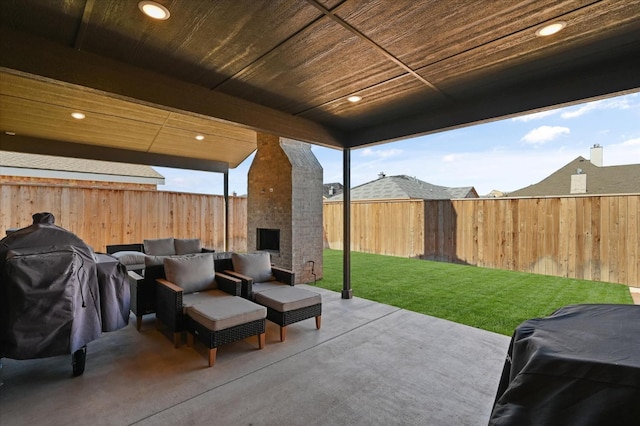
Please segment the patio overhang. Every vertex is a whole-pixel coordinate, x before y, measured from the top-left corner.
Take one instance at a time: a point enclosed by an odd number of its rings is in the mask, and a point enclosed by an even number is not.
[[[237,166],[256,149],[256,131],[345,150],[345,188],[348,196],[349,150],[638,90],[640,86],[640,0],[554,0],[494,2],[475,0],[456,2],[361,0],[309,0],[241,2],[234,0],[157,1],[171,10],[170,20],[156,21],[140,13],[137,0],[67,0],[64,5],[54,2],[1,2],[0,13],[0,149],[114,159],[174,167],[219,171]],[[552,22],[565,27],[560,33],[544,37],[538,36],[542,27]],[[88,118],[76,123],[69,114],[79,108]],[[345,228],[349,223],[349,207],[345,206]],[[344,292],[349,295],[347,267]],[[344,247],[350,246],[347,232]],[[348,101],[356,95],[360,102]]]
[[[114,150],[114,158],[124,154],[122,150],[143,153],[135,158],[162,154],[165,162],[175,158],[175,167],[183,167],[186,158],[225,163],[233,169],[255,150],[256,131],[340,149],[360,147],[460,127],[534,111],[638,90],[640,83],[640,0],[503,2],[468,1],[457,5],[453,11],[448,3],[341,0],[298,0],[284,3],[220,1],[214,5],[202,0],[175,3],[161,0],[172,11],[169,21],[154,21],[139,12],[136,1],[100,0],[69,0],[64,7],[48,2],[4,2],[0,13],[0,130],[23,136]],[[548,37],[536,37],[536,30],[550,22],[564,22],[564,31]],[[68,111],[83,108],[89,115],[82,125],[72,124]],[[41,151],[45,145],[34,139],[21,150]],[[346,99],[355,94],[363,99],[355,104]],[[82,148],[77,155],[91,156],[91,149]],[[193,140],[198,133],[206,137],[202,142]]]

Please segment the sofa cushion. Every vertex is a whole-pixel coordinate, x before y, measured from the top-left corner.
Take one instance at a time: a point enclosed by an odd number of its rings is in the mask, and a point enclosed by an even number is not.
[[[270,260],[270,254],[267,252],[256,252],[252,253],[233,253],[232,258],[233,270],[238,273],[252,278],[254,282],[263,282],[275,280],[275,278],[272,272]]]
[[[140,264],[144,265],[145,261],[145,254],[141,252],[135,251],[120,251],[112,254],[112,256],[118,259],[122,264],[127,265],[136,265]]]
[[[288,312],[294,310],[299,309],[318,304],[322,302],[320,294],[303,289],[290,286],[283,286],[280,288],[272,288],[256,294],[255,299],[257,303],[272,308],[279,312]]]
[[[164,265],[164,259],[171,257],[172,256],[159,256],[145,255],[144,261],[145,267],[161,265]]]
[[[200,239],[178,239],[174,239],[175,254],[180,255],[195,253],[201,253],[201,244]]]
[[[291,286],[287,284],[273,280],[275,281],[258,282],[254,282],[252,286],[252,291],[254,300],[257,293],[276,288],[280,288],[285,287],[291,288]]]
[[[162,239],[156,239],[144,240],[144,245],[145,253],[149,255],[160,256],[175,255],[176,253],[174,243],[174,238],[164,238]]]
[[[199,301],[194,298],[190,299],[191,303],[186,309],[187,313],[191,318],[205,327],[209,330],[214,331],[223,330],[235,326],[266,318],[266,308],[242,298],[225,293],[218,290],[214,290],[201,293],[199,293]]]
[[[216,288],[214,263],[213,258],[210,254],[199,254],[195,255],[174,256],[166,258],[164,262],[165,275],[167,280],[181,287],[185,293],[192,293]]]

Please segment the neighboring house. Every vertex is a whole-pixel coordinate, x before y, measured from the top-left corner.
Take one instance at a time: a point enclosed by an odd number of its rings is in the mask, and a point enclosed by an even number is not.
[[[117,189],[134,189],[157,190],[157,185],[164,185],[164,177],[149,166],[72,158],[4,151],[0,151],[0,183],[19,183],[76,186],[84,186]]]
[[[453,188],[434,185],[406,175],[391,176],[387,176],[380,174],[378,179],[358,186],[351,189],[351,200],[396,199],[414,199],[437,200],[467,198],[478,198],[478,195],[474,187],[465,187]],[[340,194],[331,198],[331,200],[342,200],[343,196]]]
[[[603,148],[599,145],[594,145],[591,149],[591,161],[580,156],[538,183],[509,193],[508,197],[535,196],[555,196],[585,194],[592,195],[640,193],[640,164],[609,166],[602,166]]]
[[[493,190],[488,194],[483,197],[484,198],[496,198],[505,197],[506,195],[503,191],[497,190]]]
[[[343,191],[343,185],[340,183],[334,182],[336,183],[327,183],[323,185],[323,199],[327,199],[335,196],[342,193]]]

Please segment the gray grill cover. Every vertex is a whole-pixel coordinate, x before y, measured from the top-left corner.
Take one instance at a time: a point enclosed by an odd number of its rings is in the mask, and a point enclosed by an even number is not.
[[[91,248],[71,232],[53,224],[53,216],[47,213],[34,215],[34,224],[10,234],[0,241],[0,356],[16,359],[28,359],[70,354],[99,337],[102,331],[110,331],[128,324],[129,291],[121,284],[127,280],[118,277],[118,283],[107,281],[104,285],[117,284],[115,300],[102,300],[102,303],[121,307],[123,312],[119,312],[122,319],[111,325],[102,324],[101,313],[100,285],[95,257]]]

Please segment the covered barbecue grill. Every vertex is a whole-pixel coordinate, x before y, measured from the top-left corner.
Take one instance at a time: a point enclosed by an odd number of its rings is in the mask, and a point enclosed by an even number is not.
[[[72,354],[74,376],[84,372],[86,345],[99,337],[102,331],[113,331],[128,325],[129,311],[129,293],[126,268],[116,261],[108,263],[108,274],[100,266],[100,259],[89,246],[74,234],[54,224],[55,219],[51,213],[38,213],[33,215],[34,223],[30,226],[11,233],[0,241],[0,358],[5,357],[22,360]]]

